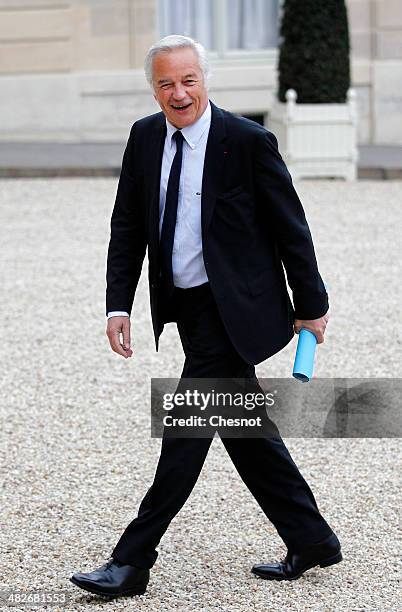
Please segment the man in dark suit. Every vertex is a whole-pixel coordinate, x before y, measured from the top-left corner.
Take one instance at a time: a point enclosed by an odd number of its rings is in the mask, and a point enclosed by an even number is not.
[[[218,108],[208,99],[207,86],[208,66],[204,48],[188,37],[170,36],[152,46],[145,61],[145,71],[162,111],[134,123],[125,152],[112,220],[107,273],[108,337],[113,350],[127,359],[130,355],[130,313],[145,254],[148,247],[150,300],[156,347],[165,322],[176,321],[185,356],[182,378],[240,378],[255,380],[255,365],[282,349],[302,327],[308,328],[321,344],[328,319],[328,299],[317,265],[311,236],[301,203],[278,150],[276,136],[257,124]],[[278,432],[274,437],[244,438],[221,438],[239,474],[287,546],[287,557],[278,563],[254,565],[252,572],[262,578],[293,580],[315,565],[328,566],[342,560],[338,538],[318,510],[314,495],[297,468]],[[164,437],[154,481],[140,505],[138,516],[129,524],[113,551],[111,560],[94,572],[73,574],[72,582],[88,591],[116,596],[146,592],[150,570],[157,558],[156,547],[172,519],[178,513],[194,487],[211,444],[211,438]],[[293,295],[293,305],[288,296],[283,266]]]

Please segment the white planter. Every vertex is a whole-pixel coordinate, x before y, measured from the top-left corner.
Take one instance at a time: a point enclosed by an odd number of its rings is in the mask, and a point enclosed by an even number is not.
[[[269,130],[273,132],[278,140],[280,152],[291,174],[293,179],[323,177],[342,177],[348,180],[356,180],[358,155],[357,144],[357,127],[356,94],[351,88],[347,93],[347,103],[311,104],[296,104],[297,94],[295,90],[289,89],[286,93],[286,104],[275,100],[270,115]]]

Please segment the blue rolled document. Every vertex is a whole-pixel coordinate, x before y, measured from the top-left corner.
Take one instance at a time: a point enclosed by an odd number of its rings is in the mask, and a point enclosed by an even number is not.
[[[309,330],[302,328],[299,334],[299,336],[293,370],[293,376],[302,382],[307,382],[312,378],[314,366],[314,358],[317,341],[316,336]]]

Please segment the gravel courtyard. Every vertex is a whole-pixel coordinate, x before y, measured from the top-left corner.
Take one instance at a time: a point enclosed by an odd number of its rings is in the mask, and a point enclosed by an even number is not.
[[[75,571],[89,571],[104,563],[125,526],[135,516],[141,499],[152,482],[161,440],[150,438],[150,377],[179,376],[183,358],[174,324],[168,325],[162,337],[160,353],[155,354],[148,303],[145,265],[135,302],[133,321],[134,357],[126,361],[111,352],[106,339],[104,310],[105,264],[110,215],[116,190],[116,179],[0,180],[2,289],[1,396],[1,590],[65,591],[70,600],[63,610],[226,611],[396,611],[398,583],[401,443],[399,439],[286,439],[289,450],[314,492],[320,509],[342,542],[344,562],[327,569],[312,569],[296,582],[279,583],[255,579],[249,571],[253,563],[283,558],[284,545],[237,474],[219,439],[214,441],[194,492],[163,538],[146,595],[137,598],[108,601],[75,588],[67,579]],[[315,375],[322,377],[398,377],[401,363],[401,225],[402,181],[376,182],[306,181],[296,183],[313,235],[321,273],[329,287],[331,316],[324,345],[318,348]],[[261,377],[289,377],[296,344],[295,339],[285,350],[256,368]]]

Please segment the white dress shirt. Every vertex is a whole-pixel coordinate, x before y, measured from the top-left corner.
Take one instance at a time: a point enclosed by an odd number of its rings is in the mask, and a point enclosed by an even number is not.
[[[204,161],[211,120],[211,107],[209,101],[206,109],[197,121],[181,130],[184,139],[183,146],[183,158],[180,179],[177,215],[172,256],[173,281],[175,286],[181,288],[188,288],[200,285],[208,281],[203,259],[201,227],[201,196]],[[163,151],[160,186],[159,211],[159,236],[161,234],[168,181],[170,170],[176,150],[176,145],[172,137],[177,129],[166,119],[167,132]],[[108,318],[115,316],[129,316],[127,312],[119,311],[108,312]]]

